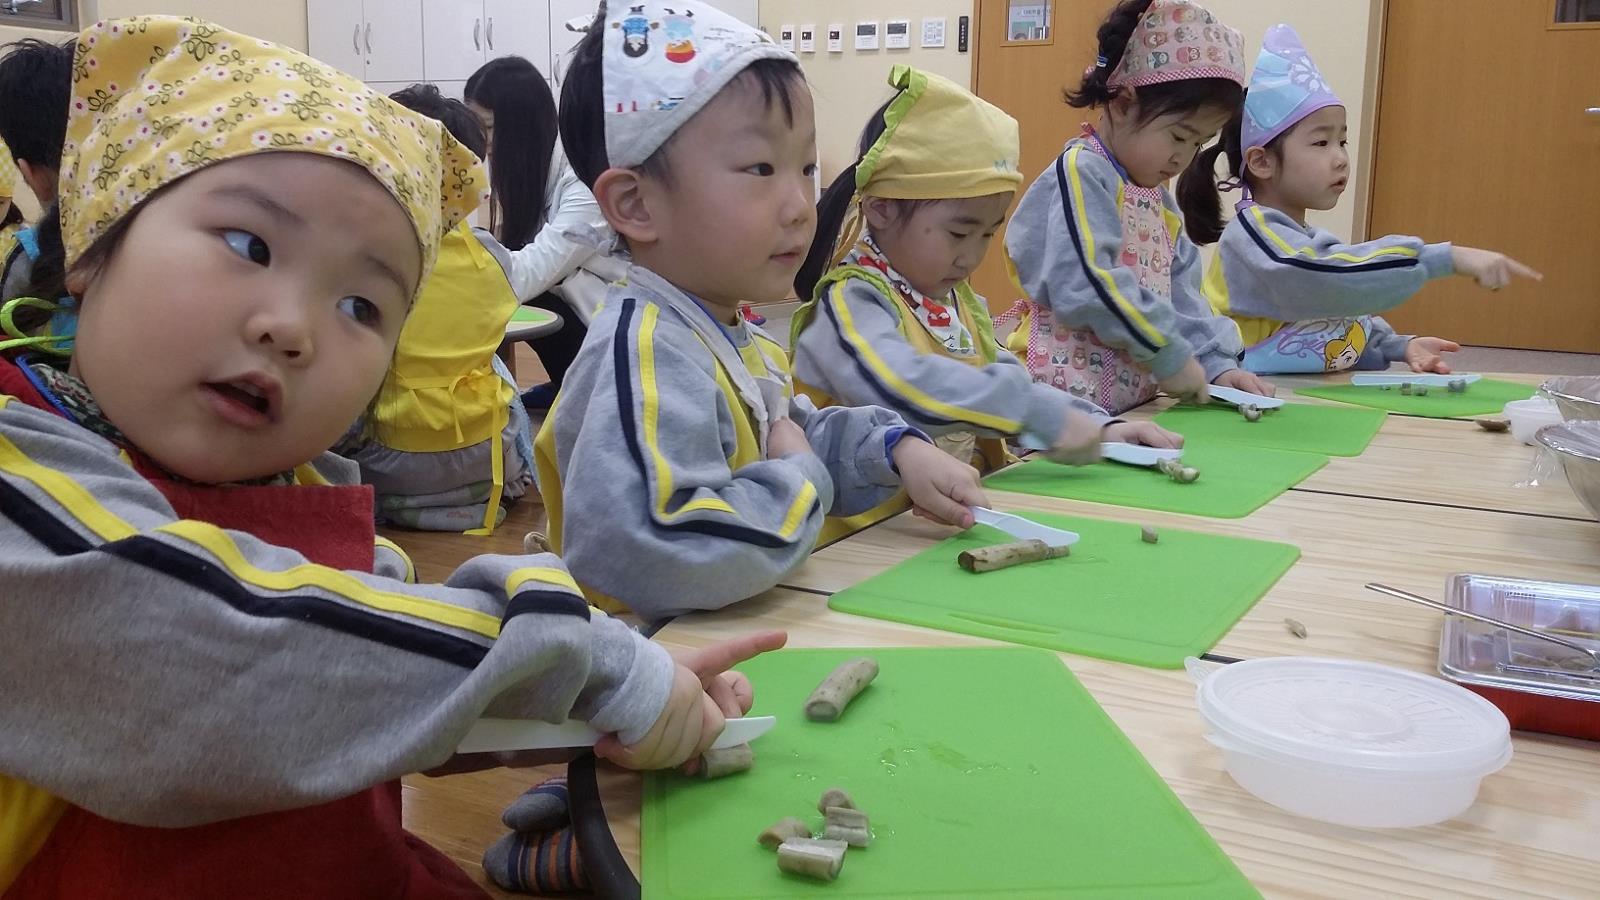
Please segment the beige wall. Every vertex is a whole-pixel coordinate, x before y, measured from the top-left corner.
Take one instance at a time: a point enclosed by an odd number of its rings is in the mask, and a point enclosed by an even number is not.
[[[1382,0],[1203,0],[1204,4],[1223,21],[1243,32],[1252,67],[1266,28],[1285,21],[1298,32],[1330,85],[1346,104],[1350,128],[1349,145],[1353,175],[1351,186],[1335,210],[1310,213],[1309,221],[1348,239],[1364,238],[1366,198],[1370,185],[1373,116],[1376,97],[1377,56],[1381,45],[1376,39],[1382,24]]]
[[[776,37],[782,25],[814,24],[818,27],[817,53],[799,55],[816,97],[819,153],[824,184],[830,182],[842,169],[855,161],[855,144],[870,115],[891,95],[885,79],[892,65],[903,62],[923,68],[968,86],[972,83],[971,54],[957,52],[957,17],[974,14],[972,0],[761,0],[760,9],[761,26]],[[881,48],[882,21],[896,17],[911,20],[912,49],[889,51]],[[940,50],[920,48],[922,18],[946,17],[946,46]],[[880,50],[857,52],[854,48],[854,25],[863,19],[880,22]],[[831,23],[846,24],[845,53],[828,54],[825,29]]]

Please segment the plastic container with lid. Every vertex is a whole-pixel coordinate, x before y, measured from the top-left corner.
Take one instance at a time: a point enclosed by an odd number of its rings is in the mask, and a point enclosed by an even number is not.
[[[1211,742],[1225,751],[1227,770],[1236,782],[1259,798],[1295,814],[1343,825],[1362,827],[1410,827],[1437,823],[1461,814],[1475,802],[1481,779],[1505,766],[1513,756],[1507,719],[1494,704],[1443,679],[1371,663],[1312,657],[1278,657],[1244,661],[1212,670],[1192,657],[1186,667],[1198,684],[1197,703]]]

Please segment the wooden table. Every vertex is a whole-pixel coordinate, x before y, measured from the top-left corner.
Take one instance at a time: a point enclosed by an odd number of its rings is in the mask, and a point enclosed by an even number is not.
[[[1219,520],[996,492],[990,499],[1004,509],[1049,511],[1290,542],[1302,547],[1303,558],[1214,648],[1227,656],[1328,655],[1376,661],[1422,672],[1435,671],[1440,620],[1436,613],[1363,591],[1365,581],[1379,580],[1438,596],[1449,573],[1480,572],[1600,583],[1600,529],[1561,485],[1536,490],[1510,487],[1525,472],[1533,450],[1467,423],[1391,416],[1366,455],[1340,461],[1245,519]],[[1243,871],[1269,897],[1593,897],[1600,893],[1600,753],[1596,744],[1518,733],[1514,762],[1485,782],[1477,804],[1463,817],[1433,827],[1387,831],[1343,828],[1297,818],[1254,799],[1224,774],[1220,753],[1205,741],[1188,676],[1065,654],[1061,657]],[[990,641],[829,611],[826,596],[884,569],[950,534],[949,530],[903,515],[818,552],[781,587],[722,612],[682,617],[656,636],[668,648],[691,648],[759,628],[785,627],[795,647],[974,646]],[[440,846],[456,847],[465,828],[480,832],[469,844],[477,854],[499,834],[497,811],[534,777],[500,772],[438,780],[408,779],[408,813],[423,807],[449,818],[409,819],[414,830]],[[637,866],[640,778],[614,772],[601,781],[619,848]],[[1307,639],[1293,638],[1282,622],[1290,616],[1307,626]],[[489,822],[468,821],[474,810]]]

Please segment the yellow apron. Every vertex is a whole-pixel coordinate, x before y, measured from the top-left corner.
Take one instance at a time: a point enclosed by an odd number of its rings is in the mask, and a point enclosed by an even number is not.
[[[388,376],[378,396],[373,415],[374,438],[383,445],[402,452],[448,452],[490,441],[492,489],[482,527],[466,533],[477,535],[493,534],[504,483],[503,434],[516,390],[495,372],[491,362],[519,302],[498,260],[475,236],[470,225],[463,222],[443,238],[436,266],[404,326]]]

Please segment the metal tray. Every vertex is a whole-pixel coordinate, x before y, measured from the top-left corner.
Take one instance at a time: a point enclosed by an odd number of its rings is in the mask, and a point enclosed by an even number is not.
[[[1583,672],[1561,667],[1560,661],[1578,657],[1558,646],[1458,617],[1447,616],[1441,634],[1439,671],[1443,676],[1459,683],[1572,700],[1600,701],[1600,672]],[[1450,578],[1445,602],[1454,607],[1488,615],[1519,625],[1548,631],[1600,650],[1600,586],[1545,582],[1464,573]]]

